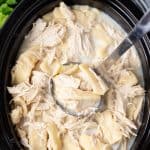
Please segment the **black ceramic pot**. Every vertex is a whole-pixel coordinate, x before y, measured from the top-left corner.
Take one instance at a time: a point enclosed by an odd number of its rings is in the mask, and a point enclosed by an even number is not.
[[[22,148],[17,137],[9,116],[10,109],[9,102],[11,98],[7,91],[6,87],[10,85],[11,76],[10,75],[10,71],[12,67],[15,63],[18,50],[24,37],[31,28],[32,24],[35,19],[52,10],[59,4],[60,0],[23,0],[20,4],[16,9],[7,22],[3,28],[0,33],[0,149],[5,150],[18,150]],[[140,18],[143,14],[146,9],[137,3],[136,0],[63,0],[68,5],[72,5],[76,4],[87,5],[94,7],[106,12],[110,16],[119,23],[126,32],[129,32],[135,24]],[[144,77],[146,94],[144,107],[143,109],[142,124],[135,141],[131,149],[135,150],[139,149],[142,150],[146,150],[147,148],[150,131],[149,127],[150,123],[150,96],[149,92],[150,86],[150,39],[147,34],[139,43],[135,45],[141,60],[142,64]]]

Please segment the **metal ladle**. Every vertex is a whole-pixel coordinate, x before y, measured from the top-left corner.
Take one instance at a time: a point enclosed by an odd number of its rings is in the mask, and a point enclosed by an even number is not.
[[[133,45],[147,33],[150,31],[150,8],[145,14],[135,26],[131,32],[128,35],[120,44],[111,54],[111,55],[106,58],[103,63],[98,66],[96,72],[96,73],[100,75],[104,81],[108,84],[114,84],[112,80],[107,73],[107,71],[118,59]],[[59,102],[56,98],[55,100],[54,91],[54,84],[55,83],[51,82],[52,86],[51,88],[53,97],[56,102],[56,104],[60,106],[60,107],[64,112],[73,116],[80,117],[88,116],[89,112],[85,113],[81,113],[75,112],[67,108],[61,104]],[[103,111],[105,106],[104,103],[104,96],[102,96],[100,101],[98,105],[96,106],[91,106],[91,112],[94,112]],[[76,62],[70,62],[71,65],[71,63],[78,64],[80,63]],[[93,109],[94,108],[96,109]]]

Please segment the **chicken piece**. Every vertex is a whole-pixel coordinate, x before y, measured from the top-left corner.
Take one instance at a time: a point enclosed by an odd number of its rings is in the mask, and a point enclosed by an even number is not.
[[[62,150],[81,150],[81,149],[77,140],[74,139],[73,136],[72,136],[68,133],[67,135],[66,133],[62,139],[63,139],[63,146]]]
[[[98,120],[99,126],[101,129],[103,133],[103,139],[106,143],[113,144],[121,140],[122,138],[122,134],[121,127],[113,118],[113,114],[109,111],[105,111],[102,113],[98,113],[96,117],[97,122]]]
[[[120,143],[121,143],[119,149],[122,150],[127,150],[129,146],[128,145],[128,139],[124,138],[123,138]]]
[[[22,83],[15,85],[11,87],[7,87],[9,93],[13,95],[13,97],[19,96],[20,94],[23,95],[26,91],[30,90],[31,86],[28,82],[22,82]]]
[[[136,136],[135,132],[131,131],[134,130],[132,129],[137,130],[137,128],[133,121],[130,120],[123,115],[119,112],[114,112],[114,117],[117,122],[122,126],[122,130],[120,131],[122,131],[122,135],[124,135],[124,137],[128,138],[132,137],[130,136],[132,135]]]
[[[24,118],[27,114],[28,110],[27,111],[27,106],[24,99],[21,97],[16,97],[14,98],[13,99],[14,103],[16,106],[20,106],[22,109],[22,113]]]
[[[95,52],[92,44],[91,39],[89,32],[85,31],[83,27],[78,24],[71,22],[70,22],[68,26],[69,29],[68,30],[69,34],[68,32],[68,39],[67,41],[68,47],[67,47],[68,49],[66,53],[67,53],[68,60],[70,61],[77,62],[81,62],[88,63],[90,59],[91,60],[95,55]]]
[[[38,52],[39,48],[37,45],[36,47],[32,47],[32,48],[26,51],[22,54],[20,56],[18,60],[17,61],[17,65],[16,63],[15,68],[14,66],[11,73],[12,75],[12,84],[17,84],[25,81],[29,81],[29,79],[31,75],[32,70],[35,66],[39,59]]]
[[[27,136],[27,132],[21,128],[17,128],[17,131],[20,138],[21,136],[21,144],[26,147],[29,148],[30,148],[29,142]]]
[[[94,11],[91,11],[91,9],[87,9],[86,11],[80,10],[77,8],[73,7],[73,10],[72,10],[75,15],[76,19],[77,22],[83,26],[88,29],[91,29],[94,24],[95,24],[95,20],[97,15]]]
[[[41,113],[41,111],[45,111],[50,109],[50,106],[46,103],[39,103],[38,107],[36,108],[37,112],[36,110],[37,115]]]
[[[106,104],[108,109],[111,110],[115,110],[114,106],[115,107],[116,94],[114,89],[112,88],[111,87],[106,95]]]
[[[57,18],[53,21],[57,24],[58,23],[59,24],[63,24],[61,25],[67,26],[67,23],[65,18]],[[67,36],[65,36],[63,41],[65,41],[65,40]]]
[[[59,44],[63,39],[65,35],[66,30],[65,26],[64,26],[60,24],[51,24],[53,25],[49,25],[37,39],[33,41],[33,45],[42,45],[44,47],[53,47]]]
[[[112,43],[112,39],[111,38],[100,24],[96,24],[92,29],[91,36],[92,41],[93,41],[97,57],[100,57],[98,58],[103,59],[108,56],[108,54],[107,47]]]
[[[41,70],[47,73],[50,72],[48,70],[50,66],[53,62],[55,59],[56,51],[55,47],[54,49],[51,49],[43,59],[39,65],[39,67]],[[46,70],[47,70],[48,71],[46,71]],[[45,70],[45,71],[44,71],[44,70]]]
[[[46,88],[48,85],[49,79],[48,75],[42,72],[38,71],[33,71],[33,75],[32,76],[31,81],[34,86],[36,86],[40,88]]]
[[[75,10],[72,10],[76,17],[77,18],[77,22],[78,22],[83,26],[88,27],[88,22],[89,24],[87,17],[86,19],[85,13],[82,12],[82,11],[74,9]]]
[[[54,48],[52,49],[51,49],[43,59],[39,65],[39,68],[44,72],[50,75],[54,73],[52,72],[51,71],[57,72],[57,68],[59,71],[60,66],[58,60],[54,59],[56,58],[56,49]],[[55,65],[57,66],[52,66]]]
[[[61,74],[57,75],[57,76],[53,78],[54,84],[57,86],[69,87],[74,88],[78,88],[80,84],[80,79],[76,78],[72,76],[69,76],[64,74]]]
[[[60,5],[59,10],[60,8],[61,13],[63,14],[66,19],[74,21],[75,20],[75,16],[69,7],[67,5],[66,6],[64,2],[61,2]]]
[[[115,95],[114,105],[115,111],[122,113],[124,115],[126,115],[126,112],[128,99],[124,99],[123,95],[121,94],[116,90],[115,89],[115,93],[116,97]]]
[[[128,103],[127,108],[127,116],[130,120],[134,120],[135,122],[139,117],[140,119],[140,115],[139,115],[142,108],[143,102],[143,98],[144,100],[143,96],[138,96],[134,98]]]
[[[83,71],[86,77],[85,80],[86,78],[87,82],[89,82],[92,87],[94,93],[100,95],[104,95],[108,89],[107,85],[106,85],[102,79],[101,80],[100,76],[97,76],[95,72],[86,65],[85,64],[81,64],[80,66],[79,64],[80,71],[81,69],[82,73]]]
[[[26,35],[22,45],[19,53],[26,51],[26,49],[33,47],[33,41],[41,35],[46,28],[47,23],[42,19],[38,19],[34,22],[36,23],[33,23],[33,26],[30,32]]]
[[[62,13],[60,9],[60,7],[56,7],[53,12],[46,16],[45,16],[47,20],[49,15],[49,21],[51,21],[52,19],[54,23],[59,23],[65,26],[67,25],[67,22],[65,17]],[[50,19],[50,14],[51,16],[51,20]]]
[[[138,96],[140,97],[135,97],[134,100],[135,105],[136,103],[135,107],[136,105],[136,110],[134,112],[134,118],[133,116],[134,120],[136,120],[138,119],[138,116],[140,119],[140,115],[139,117],[140,113],[142,109],[143,102],[144,98],[143,96]]]
[[[48,23],[52,21],[53,20],[53,16],[52,12],[48,12],[50,13],[47,13],[43,16],[42,17],[43,20]]]
[[[83,11],[85,14],[87,18],[89,23],[92,23],[92,25],[95,25],[95,20],[96,22],[97,17],[100,13],[97,9],[87,6],[86,6],[80,10]],[[87,7],[87,8],[86,9],[86,7]]]
[[[39,87],[34,86],[36,85],[33,86],[27,82],[23,82],[17,85],[12,87],[8,87],[9,94],[10,92],[13,96],[14,97],[21,97],[21,100],[22,98],[27,105],[28,105],[32,102],[36,101],[38,99],[35,99],[36,97],[39,93]]]
[[[128,85],[132,86],[137,84],[138,82],[138,80],[134,73],[130,71],[124,70],[122,72],[121,70],[120,76],[118,82],[119,84],[124,85]]]
[[[11,111],[11,119],[13,123],[14,124],[18,124],[23,116],[22,108],[19,106],[16,107],[16,108]]]
[[[81,134],[81,137],[80,135],[79,140],[80,144],[84,150],[111,150],[110,146],[107,144],[102,143],[99,139],[94,137],[95,136],[90,136],[86,134]]]
[[[45,57],[41,64],[40,65],[40,69],[44,72],[51,76],[54,76],[59,73],[60,69],[61,69],[61,65],[57,59],[56,61],[56,59],[51,62],[49,61],[49,57]]]
[[[48,141],[48,147],[50,147],[54,150],[61,150],[62,149],[62,145],[59,133],[57,126],[52,122],[48,123],[47,122],[47,126],[48,138],[49,136]]]
[[[30,150],[47,150],[47,134],[46,130],[42,128],[43,129],[39,128],[36,128],[36,125],[34,128],[34,125],[33,125],[29,126],[29,128],[28,137],[30,146]]]
[[[65,19],[64,15],[61,10],[60,7],[56,7],[52,13],[54,18],[57,19],[61,19],[59,18],[64,19]],[[64,5],[65,5],[65,4],[64,3]]]
[[[137,96],[144,96],[145,92],[143,88],[139,85],[134,86],[124,85],[125,86],[121,86],[117,89],[123,97],[124,99],[129,98],[133,98]]]
[[[128,103],[127,106],[127,112],[126,110],[127,118],[129,118],[130,120],[134,120],[134,113],[136,109],[135,105],[132,103]]]
[[[29,41],[27,42],[32,42],[33,41],[37,38],[42,34],[46,27],[46,25],[47,23],[41,19],[37,19],[35,23],[33,23],[33,28],[32,29],[26,37],[26,39]]]
[[[98,124],[94,121],[90,120],[86,122],[82,125],[82,133],[86,134],[90,136],[96,136],[100,134],[101,134],[99,129],[98,128]]]
[[[31,108],[28,112],[27,116],[28,120],[33,122],[34,120],[35,122],[35,113],[37,108],[39,104],[39,100],[37,101],[36,102],[31,104],[30,106]]]
[[[84,91],[92,91],[92,88],[90,84],[85,81],[82,80],[80,84],[80,87],[79,88]]]
[[[133,129],[137,129],[137,128],[133,121],[130,120],[120,113],[118,112],[114,112],[115,115],[117,119],[118,122],[119,120],[121,124],[121,121],[124,125],[128,126]]]
[[[40,95],[40,88],[35,86],[31,86],[31,88],[27,91],[24,93],[25,94],[21,96],[24,98],[24,99],[26,103],[26,105],[30,105],[30,104],[39,100],[41,98],[37,95]]]
[[[79,66],[77,64],[75,65],[69,64],[71,65],[63,65],[60,72],[61,73],[68,75],[71,75],[75,73],[79,70]]]
[[[86,76],[85,76],[84,72],[81,71],[79,67],[79,70],[73,74],[74,76],[80,79],[81,79],[80,87],[79,88],[84,91],[92,91],[93,90],[91,84],[86,80]]]

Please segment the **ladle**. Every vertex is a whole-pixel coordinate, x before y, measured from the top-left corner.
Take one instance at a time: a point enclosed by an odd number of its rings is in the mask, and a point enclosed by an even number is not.
[[[132,46],[139,40],[147,33],[150,31],[150,8],[144,15],[137,23],[130,33],[128,35],[119,45],[101,64],[97,67],[99,69],[96,69],[96,73],[99,74],[106,83],[109,84],[113,85],[114,83],[112,79],[109,76],[107,72],[107,71],[126,51],[128,51],[131,46]],[[55,100],[54,89],[54,84],[52,81],[52,93],[53,97],[56,102],[56,104],[60,106],[60,107],[64,112],[77,117],[84,117],[88,115],[90,113],[94,113],[98,111],[103,111],[105,106],[104,103],[104,96],[101,97],[101,99],[97,105],[98,106],[92,106],[90,107],[91,112],[86,112],[86,114],[83,110],[84,113],[80,112],[75,112],[67,108],[61,104],[59,102],[56,98]],[[70,63],[77,64],[81,64],[78,62],[70,62],[66,64],[72,64]]]

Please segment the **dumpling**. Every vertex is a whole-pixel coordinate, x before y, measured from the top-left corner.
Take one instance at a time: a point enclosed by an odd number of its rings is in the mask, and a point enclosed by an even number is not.
[[[29,81],[29,79],[31,75],[32,70],[35,66],[39,59],[39,56],[37,50],[38,52],[39,47],[32,47],[32,48],[28,50],[22,54],[20,56],[18,60],[16,65],[15,66],[12,70],[12,84],[17,84],[25,81]]]
[[[45,57],[41,64],[40,65],[40,69],[44,72],[51,76],[54,76],[58,74],[61,68],[61,65],[58,60],[52,60],[54,61],[50,63],[48,58],[50,57]]]
[[[47,122],[47,126],[48,138],[48,147],[50,150],[50,146],[53,150],[61,150],[62,149],[62,145],[59,133],[57,126],[52,122],[48,123]]]
[[[43,16],[42,15],[42,19],[48,23],[51,21],[52,21],[53,17],[53,15],[50,11],[50,13],[48,13]]]
[[[30,150],[47,150],[47,134],[46,130],[39,128],[39,129],[35,127],[34,128],[34,124],[33,126],[29,126],[28,139],[29,137]]]
[[[75,73],[79,70],[79,67],[76,63],[75,65],[71,64],[69,65],[63,65],[61,68],[60,74],[61,73],[68,75],[71,75]]]
[[[57,99],[66,99],[70,100],[85,101],[96,101],[100,100],[100,96],[96,94],[95,94],[91,91],[85,91],[78,89],[74,88],[60,87],[61,86],[55,88],[55,94]]]
[[[97,57],[100,57],[98,58],[103,59],[108,56],[108,52],[107,50],[108,46],[112,43],[112,39],[111,38],[108,34],[100,24],[96,24],[93,28],[91,34],[93,41]]]
[[[85,81],[86,79],[88,83],[89,82],[93,89],[93,91],[95,94],[104,95],[108,89],[107,85],[106,85],[102,79],[101,80],[100,76],[97,76],[95,72],[86,65],[84,64],[80,64],[82,65],[79,65],[80,70],[85,74]]]
[[[11,115],[11,119],[13,123],[14,124],[18,124],[23,116],[22,108],[19,106],[16,107],[16,108],[12,110]]]
[[[56,19],[60,19],[65,18],[59,7],[56,7],[52,13],[54,18]]]
[[[86,134],[81,134],[81,137],[80,135],[79,140],[80,144],[84,150],[111,150],[110,146],[107,144],[102,143],[99,139],[94,137],[95,136],[91,136]]]
[[[49,53],[44,57],[39,66],[39,67],[41,70],[42,71],[45,73],[46,73],[51,76],[53,76],[59,73],[59,72],[61,68],[61,64],[60,63],[56,58],[55,60],[56,50],[55,49],[51,49]]]
[[[69,76],[64,74],[60,74],[56,76],[53,78],[53,80],[55,85],[58,86],[68,87],[77,88],[80,86],[80,79],[78,78],[72,77],[74,76]]]
[[[81,149],[77,140],[76,140],[68,133],[69,134],[65,134],[62,139],[63,139],[63,146],[62,150],[81,150]]]

